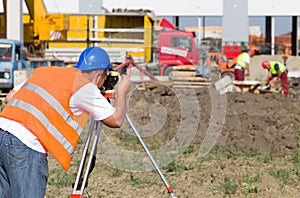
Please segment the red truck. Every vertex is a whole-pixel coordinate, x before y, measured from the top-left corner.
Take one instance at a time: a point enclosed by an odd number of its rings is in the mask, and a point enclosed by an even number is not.
[[[199,53],[195,40],[195,36],[192,32],[172,31],[167,31],[165,32],[161,32],[158,41],[158,60],[160,69],[159,71],[159,75],[170,75],[172,68],[176,66],[191,65],[197,66],[199,63],[198,59]]]
[[[198,57],[199,53],[196,43],[194,33],[174,30],[160,31],[157,41],[157,47],[153,47],[152,50],[153,52],[152,61],[145,64],[145,68],[143,69],[143,73],[147,72],[149,76],[168,76],[171,78],[173,67],[180,66],[195,66],[199,65]],[[122,73],[127,71],[126,67],[134,66],[141,70],[142,68],[136,64],[131,56],[127,56],[125,61],[114,69]]]
[[[199,61],[200,54],[200,50],[196,43],[195,36],[194,32],[174,31],[166,31],[160,33],[158,41],[157,60],[153,62],[157,63],[147,63],[146,70],[150,72],[154,75],[161,75],[170,76],[174,67],[179,66],[197,66],[201,65]],[[233,76],[234,69],[231,67],[236,63],[236,58],[239,53],[234,56],[231,56],[231,59],[228,59],[224,53],[215,52],[213,53],[206,53],[206,60],[205,64],[208,62],[214,62],[218,66],[219,70],[222,75],[228,75]],[[212,66],[212,64],[208,64],[207,66]]]
[[[153,75],[167,76],[171,77],[172,73],[174,67],[181,66],[188,66],[190,69],[190,66],[198,66],[205,63],[200,63],[199,56],[202,60],[203,56],[200,53],[201,46],[197,44],[195,34],[194,32],[182,31],[178,30],[168,22],[167,26],[159,24],[159,25],[164,27],[164,30],[160,31],[157,37],[156,45],[152,49],[152,61],[145,64],[145,70]],[[220,73],[232,72],[232,68],[229,68],[228,64],[221,59],[218,55],[214,54],[210,56],[210,53],[206,53],[204,58],[210,59],[216,56],[216,60],[210,60],[216,62],[220,69]],[[133,59],[128,57],[124,63],[116,69],[122,68],[121,67],[125,68],[129,63],[133,64]],[[166,23],[166,20],[162,20],[162,21]],[[135,67],[137,65],[134,63]]]

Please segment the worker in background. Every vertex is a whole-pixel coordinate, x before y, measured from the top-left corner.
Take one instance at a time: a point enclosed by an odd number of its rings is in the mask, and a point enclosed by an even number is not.
[[[8,96],[6,105],[0,115],[0,197],[28,197],[43,198],[45,193],[48,174],[48,170],[47,153],[50,152],[63,168],[66,172],[68,169],[81,133],[90,114],[109,127],[121,127],[126,110],[126,95],[130,87],[130,82],[127,76],[121,76],[116,86],[116,97],[112,106],[99,91],[108,75],[108,71],[111,67],[109,56],[102,48],[94,47],[85,49],[80,56],[77,64],[73,67],[41,67],[35,70],[32,76],[20,87],[16,87]]]
[[[283,91],[283,95],[287,97],[288,95],[288,71],[286,66],[282,63],[278,61],[268,61],[266,60],[262,62],[262,66],[263,68],[268,70],[267,78],[266,80],[266,84],[271,86],[280,80],[281,80]]]
[[[243,49],[241,54],[238,55],[236,63],[234,67],[235,71],[234,72],[235,76],[235,80],[240,81],[244,81],[245,77],[245,75],[248,76],[250,75],[250,68],[249,70],[250,62],[250,57],[253,57],[254,55],[254,51],[252,50],[247,49]],[[238,86],[242,91],[243,87],[242,85],[241,85]]]

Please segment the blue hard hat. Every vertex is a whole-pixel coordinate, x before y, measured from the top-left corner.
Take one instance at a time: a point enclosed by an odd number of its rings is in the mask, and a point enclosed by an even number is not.
[[[77,63],[74,67],[80,70],[85,70],[104,69],[111,69],[112,67],[110,63],[110,59],[106,51],[103,49],[99,47],[89,47],[82,52]]]

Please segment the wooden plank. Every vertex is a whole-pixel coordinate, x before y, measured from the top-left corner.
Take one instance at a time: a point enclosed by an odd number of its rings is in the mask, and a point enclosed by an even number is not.
[[[176,76],[171,79],[174,81],[180,80],[185,81],[203,81],[201,82],[206,81],[210,81],[208,79],[200,77],[181,77],[183,76],[176,77]]]
[[[233,84],[238,85],[250,86],[259,84],[263,84],[262,83],[261,81],[249,80],[241,81],[233,80]]]
[[[174,80],[173,85],[188,85],[186,86],[191,85],[201,85],[203,86],[206,85],[204,86],[211,85],[211,82],[195,82],[181,81],[175,81]]]
[[[172,77],[196,77],[196,73],[192,71],[173,71],[172,73]]]
[[[192,65],[184,65],[182,66],[175,66],[173,67],[173,71],[177,71],[175,70],[180,71],[195,71],[196,70],[196,66]]]
[[[194,86],[180,85],[174,85],[171,87],[177,88],[192,89],[199,88],[203,88],[207,86],[203,86],[197,85],[199,86],[195,85]]]
[[[254,93],[259,93],[258,88],[262,83],[261,81],[251,80],[239,81],[233,80],[233,84],[236,85],[242,85],[243,87],[243,88],[242,92],[245,93],[249,92]]]

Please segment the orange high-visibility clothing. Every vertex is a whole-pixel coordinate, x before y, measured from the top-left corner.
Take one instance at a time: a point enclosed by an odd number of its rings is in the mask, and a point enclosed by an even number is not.
[[[72,95],[81,87],[90,82],[82,75],[81,71],[74,68],[52,67],[39,67],[7,104],[0,115],[1,116],[21,123],[37,137],[41,143],[56,159],[66,171],[68,170],[72,157],[76,148],[76,146],[88,117],[87,111],[79,116],[74,116],[70,110],[69,101]]]

